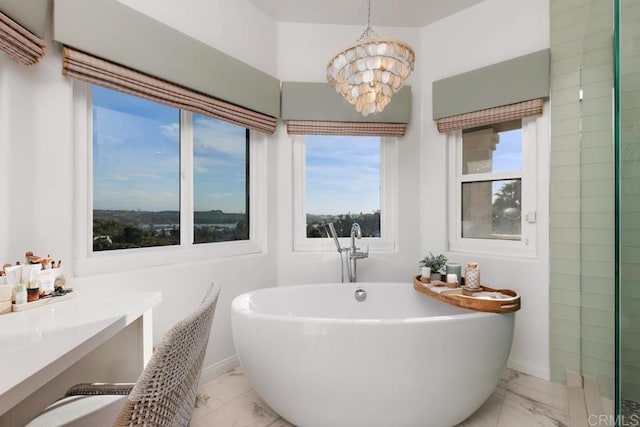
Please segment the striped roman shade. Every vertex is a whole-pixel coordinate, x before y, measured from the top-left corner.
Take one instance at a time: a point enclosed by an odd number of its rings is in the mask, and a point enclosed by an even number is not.
[[[543,110],[544,98],[539,98],[526,101],[486,109],[457,115],[441,118],[437,120],[437,127],[439,132],[446,132],[461,129],[466,129],[519,119],[530,116],[542,114]]]
[[[4,51],[13,59],[27,65],[34,65],[44,56],[46,45],[44,41],[19,24],[4,13],[0,12],[0,50]]]
[[[163,80],[112,62],[107,61],[65,46],[63,50],[63,74],[81,80],[186,110],[208,116],[251,129],[271,134],[275,131],[277,124],[277,118],[250,110],[230,103]]]
[[[405,135],[407,124],[401,123],[382,123],[360,122],[344,122],[322,121],[287,120],[287,131],[289,134],[306,135],[338,135],[361,136],[400,137]]]

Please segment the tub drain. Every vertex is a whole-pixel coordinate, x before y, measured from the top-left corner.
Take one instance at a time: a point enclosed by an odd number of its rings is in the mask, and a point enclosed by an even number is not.
[[[367,296],[366,291],[360,288],[358,288],[355,292],[355,299],[360,302],[361,302],[365,300]]]

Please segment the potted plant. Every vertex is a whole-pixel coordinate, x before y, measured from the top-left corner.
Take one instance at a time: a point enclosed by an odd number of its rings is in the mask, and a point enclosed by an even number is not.
[[[431,280],[441,280],[441,277],[444,272],[444,268],[446,264],[448,259],[444,254],[440,254],[435,256],[429,251],[429,255],[424,257],[419,263],[419,267],[425,267],[430,268],[431,276]]]

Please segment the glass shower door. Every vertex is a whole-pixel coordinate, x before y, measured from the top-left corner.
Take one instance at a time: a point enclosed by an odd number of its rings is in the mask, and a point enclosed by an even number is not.
[[[619,269],[618,274],[619,289],[618,294],[618,328],[619,333],[618,358],[618,386],[620,405],[620,425],[640,425],[640,0],[617,0],[617,43],[615,56],[617,65],[616,145],[618,158],[616,180],[619,187],[617,213],[619,255],[617,259]]]

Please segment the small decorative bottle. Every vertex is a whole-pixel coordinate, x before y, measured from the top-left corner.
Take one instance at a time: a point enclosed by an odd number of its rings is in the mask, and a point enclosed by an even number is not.
[[[477,263],[468,263],[466,267],[465,274],[465,287],[469,289],[480,289],[480,271],[478,267]]]

